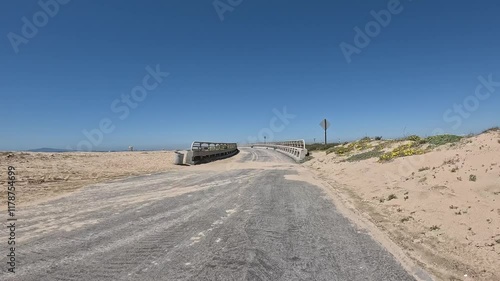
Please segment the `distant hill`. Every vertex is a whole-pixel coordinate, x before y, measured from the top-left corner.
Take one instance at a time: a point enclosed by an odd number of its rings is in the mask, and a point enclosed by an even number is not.
[[[30,152],[70,152],[71,150],[64,149],[48,148],[39,148],[35,149],[27,150]]]

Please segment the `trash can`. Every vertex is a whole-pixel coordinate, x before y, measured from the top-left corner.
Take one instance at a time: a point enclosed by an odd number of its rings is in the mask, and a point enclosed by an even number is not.
[[[181,165],[183,164],[184,154],[179,152],[175,152],[174,159],[174,164],[177,165]]]

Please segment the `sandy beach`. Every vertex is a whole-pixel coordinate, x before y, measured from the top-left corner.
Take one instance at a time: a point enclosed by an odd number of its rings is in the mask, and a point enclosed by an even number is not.
[[[134,152],[75,152],[53,153],[17,152],[0,152],[0,166],[6,170],[0,174],[0,185],[4,185],[7,180],[7,166],[16,167],[17,177],[16,187],[17,197],[16,201],[22,204],[27,204],[54,198],[75,190],[86,185],[134,176],[152,174],[177,168],[173,163],[174,151],[150,151],[146,152],[136,151]]]

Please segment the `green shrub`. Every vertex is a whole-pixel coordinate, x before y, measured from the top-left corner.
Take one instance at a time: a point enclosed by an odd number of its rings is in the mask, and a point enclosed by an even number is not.
[[[417,142],[421,140],[421,138],[419,136],[415,135],[411,135],[407,137],[406,136],[405,140],[413,141]]]
[[[416,142],[420,145],[424,145],[422,144],[428,143],[428,140],[426,139],[421,139]]]
[[[378,150],[370,150],[372,151],[365,152],[351,156],[344,161],[351,162],[360,161],[372,158],[379,157],[383,154],[383,152]]]
[[[330,148],[340,145],[339,143],[331,143],[324,145],[326,144],[317,143],[313,143],[315,144],[306,144],[306,149],[309,151],[313,151],[317,150],[322,151],[327,150]]]
[[[452,135],[448,135],[444,134],[446,135],[441,135],[433,136],[426,138],[426,141],[430,144],[437,146],[443,145],[449,143],[454,143],[459,141],[463,138],[460,136]]]

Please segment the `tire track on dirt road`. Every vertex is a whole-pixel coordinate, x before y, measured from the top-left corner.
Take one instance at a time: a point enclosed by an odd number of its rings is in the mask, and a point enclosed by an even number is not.
[[[300,180],[298,165],[282,154],[272,150],[247,148],[235,158],[145,177],[137,177],[88,187],[59,199],[33,206],[24,211],[25,221],[21,221],[22,228],[30,231],[18,246],[19,262],[16,274],[0,273],[0,279],[7,280],[202,280],[415,280],[392,255],[363,230],[359,228],[337,210],[323,189],[305,180]],[[7,258],[1,257],[0,262],[5,263]]]

